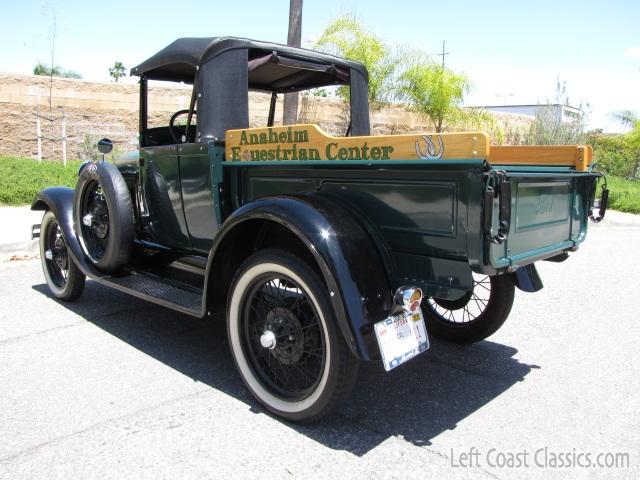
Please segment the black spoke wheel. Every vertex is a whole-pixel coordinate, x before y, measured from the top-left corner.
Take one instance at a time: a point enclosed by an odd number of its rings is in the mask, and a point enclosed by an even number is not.
[[[272,412],[294,421],[315,421],[325,416],[350,393],[357,375],[357,359],[352,355],[337,328],[327,294],[315,272],[297,258],[279,250],[265,250],[250,257],[240,268],[230,290],[227,317],[230,345],[234,359],[244,382],[256,398]]]
[[[490,276],[474,274],[473,288],[459,299],[455,300],[449,300],[433,298],[425,298],[422,305],[429,332],[441,338],[459,343],[471,343],[484,339],[496,332],[502,325],[510,313],[514,298],[515,287],[509,275]]]
[[[113,272],[119,270],[128,262],[133,244],[134,227],[133,210],[130,193],[123,177],[114,165],[104,162],[90,163],[82,169],[76,187],[74,198],[74,224],[80,244],[86,256],[95,267],[105,272]]]
[[[107,250],[109,242],[109,210],[103,190],[98,181],[91,179],[85,186],[81,195],[79,209],[81,234],[88,256],[97,261],[102,258]]]
[[[69,254],[64,234],[60,225],[54,214],[48,210],[44,216],[41,224],[40,243],[40,255],[43,270],[48,287],[54,296],[64,301],[72,301],[78,298],[84,287],[85,277],[75,264]]]
[[[253,369],[268,388],[284,398],[300,400],[308,397],[321,380],[325,363],[326,349],[322,326],[319,319],[319,315],[309,298],[298,284],[292,279],[284,275],[276,275],[272,273],[263,275],[255,279],[247,296],[242,315],[243,347],[247,353]],[[264,347],[265,341],[272,346]]]

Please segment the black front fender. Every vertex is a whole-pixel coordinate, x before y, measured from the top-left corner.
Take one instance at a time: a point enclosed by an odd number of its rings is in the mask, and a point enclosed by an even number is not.
[[[392,305],[392,293],[385,265],[385,254],[366,229],[364,221],[330,197],[316,194],[272,197],[263,198],[245,205],[234,211],[222,226],[209,256],[207,271],[207,283],[220,256],[221,247],[233,231],[245,222],[259,219],[278,223],[290,231],[304,243],[318,264],[330,293],[330,297],[340,329],[352,351],[362,359],[367,360],[380,357],[372,324],[387,317]]]
[[[92,266],[88,264],[77,237],[73,225],[73,206],[74,190],[67,187],[49,187],[39,192],[31,206],[31,210],[37,211],[39,210],[43,211],[50,210],[54,213],[63,231],[66,243],[73,260],[83,273],[88,276],[95,277],[100,275]]]

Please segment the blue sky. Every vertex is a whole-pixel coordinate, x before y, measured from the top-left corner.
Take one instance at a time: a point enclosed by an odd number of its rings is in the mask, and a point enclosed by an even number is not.
[[[448,67],[468,73],[475,87],[465,102],[469,105],[485,105],[505,103],[536,103],[552,96],[557,76],[566,81],[572,104],[589,101],[592,109],[591,126],[615,131],[621,129],[607,117],[610,111],[622,109],[640,110],[640,1],[623,0],[610,2],[545,0],[522,2],[477,1],[434,2],[424,1],[304,0],[302,42],[308,47],[331,20],[344,13],[355,13],[360,21],[389,44],[420,48],[435,55],[446,40]],[[175,1],[155,0],[151,2],[120,1],[0,1],[0,40],[3,47],[0,56],[0,71],[30,73],[38,60],[49,64],[53,9],[57,20],[55,51],[56,64],[79,72],[87,79],[108,81],[108,66],[120,59],[129,69],[178,37],[234,35],[278,42],[286,42],[289,0],[257,1]]]

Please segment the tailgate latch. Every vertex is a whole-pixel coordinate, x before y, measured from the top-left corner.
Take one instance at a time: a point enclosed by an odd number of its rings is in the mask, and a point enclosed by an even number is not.
[[[507,180],[506,172],[500,170],[490,171],[488,176],[487,185],[484,192],[484,229],[490,242],[494,244],[502,244],[507,238],[510,227],[511,213],[512,183]],[[499,199],[499,221],[498,232],[494,235],[492,230],[493,220],[493,202],[496,197]]]

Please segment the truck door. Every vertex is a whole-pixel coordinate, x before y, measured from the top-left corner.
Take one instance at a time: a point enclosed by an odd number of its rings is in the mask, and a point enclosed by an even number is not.
[[[190,243],[193,249],[206,253],[211,247],[213,238],[218,228],[213,199],[211,169],[209,161],[208,148],[206,144],[191,143],[179,145],[179,158],[182,197],[184,204],[184,212]]]
[[[186,249],[190,248],[190,241],[183,209],[180,178],[179,158],[177,154],[177,145],[167,145],[142,148],[140,150],[140,171],[146,205],[148,209],[149,220],[148,225],[153,241],[166,246]]]

